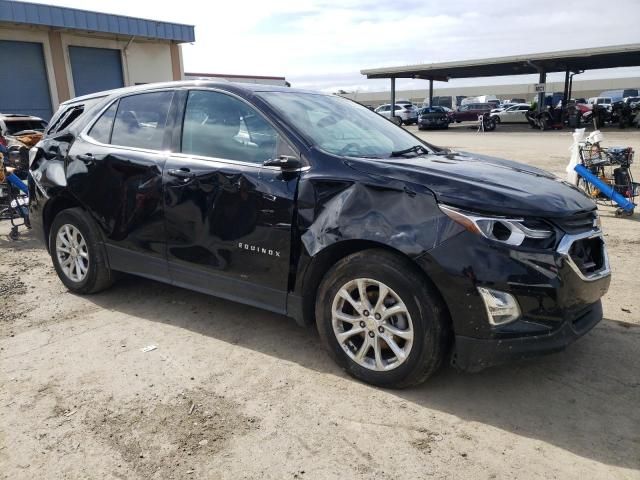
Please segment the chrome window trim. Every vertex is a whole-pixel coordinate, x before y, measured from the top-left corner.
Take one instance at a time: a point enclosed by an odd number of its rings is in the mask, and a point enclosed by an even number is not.
[[[556,250],[565,260],[572,270],[584,281],[590,282],[599,280],[610,275],[611,271],[609,261],[606,245],[603,234],[601,230],[591,230],[577,234],[565,234],[562,238]],[[603,255],[603,265],[601,269],[587,276],[582,273],[569,254],[572,244],[578,240],[591,239],[598,238],[602,241]]]
[[[141,91],[133,92],[129,94],[119,96],[110,101],[97,112],[94,117],[81,131],[79,135],[86,142],[97,146],[106,147],[111,147],[138,152],[169,156],[173,158],[184,159],[194,159],[256,168],[284,172],[307,172],[311,167],[309,163],[291,144],[291,143],[274,122],[255,106],[243,98],[231,92],[213,87],[193,86],[152,89]],[[111,143],[105,144],[96,140],[88,134],[92,127],[113,104],[120,101],[123,98],[135,95],[168,91],[175,93],[181,91],[187,91],[187,95],[191,91],[209,91],[228,95],[242,102],[251,108],[261,116],[276,132],[282,141],[286,141],[290,148],[300,156],[300,160],[307,164],[297,169],[284,170],[280,167],[274,166],[266,166],[257,163],[199,155],[189,154],[167,150],[144,149],[142,148],[119,145]],[[182,131],[182,119],[179,129]]]
[[[169,157],[176,159],[183,159],[188,160],[192,159],[234,165],[249,167],[260,169],[284,172],[303,172],[309,170],[311,166],[306,165],[297,169],[283,169],[277,166],[266,166],[259,163],[247,162],[237,160],[201,155],[189,154],[174,152],[169,152]]]

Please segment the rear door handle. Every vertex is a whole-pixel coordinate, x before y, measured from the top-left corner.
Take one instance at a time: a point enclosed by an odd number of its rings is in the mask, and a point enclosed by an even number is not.
[[[178,169],[171,169],[167,171],[167,174],[174,177],[183,179],[188,180],[186,179],[191,179],[196,177],[196,174],[188,169],[183,167],[184,168]]]

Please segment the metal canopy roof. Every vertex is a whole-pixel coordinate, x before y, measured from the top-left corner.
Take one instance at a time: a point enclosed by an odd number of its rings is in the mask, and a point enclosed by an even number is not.
[[[535,74],[541,71],[548,72],[563,72],[568,69],[573,71],[580,70],[612,68],[621,67],[640,66],[640,43],[587,49],[570,50],[524,55],[428,64],[422,64],[394,67],[361,70],[361,74],[366,75],[368,79],[383,78],[419,78],[445,81],[449,79],[529,74]]]
[[[194,27],[190,25],[171,23],[69,8],[30,3],[5,0],[0,0],[0,22],[36,25],[123,35],[168,40],[179,42],[191,42],[195,41]]]

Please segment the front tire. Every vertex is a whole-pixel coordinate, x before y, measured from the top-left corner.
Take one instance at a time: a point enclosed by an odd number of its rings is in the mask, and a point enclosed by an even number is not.
[[[70,291],[81,294],[96,293],[109,287],[114,281],[113,272],[109,269],[103,245],[100,239],[100,234],[92,219],[81,208],[71,208],[60,212],[54,219],[50,230],[49,249],[55,269],[61,281]]]
[[[446,309],[437,292],[408,260],[384,250],[373,249],[356,253],[342,259],[327,272],[319,287],[315,308],[317,328],[324,345],[332,358],[351,375],[365,382],[382,387],[402,388],[423,382],[439,368],[445,355],[448,344],[448,325]]]

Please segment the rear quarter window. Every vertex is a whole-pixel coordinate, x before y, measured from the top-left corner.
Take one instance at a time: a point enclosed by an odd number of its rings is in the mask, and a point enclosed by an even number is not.
[[[47,135],[57,134],[63,132],[73,125],[87,112],[99,103],[105,97],[95,97],[80,103],[75,103],[65,106],[58,110],[52,119],[46,132]]]

